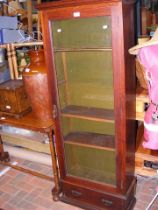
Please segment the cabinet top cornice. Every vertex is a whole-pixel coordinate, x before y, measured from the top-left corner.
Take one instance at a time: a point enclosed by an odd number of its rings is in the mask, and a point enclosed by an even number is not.
[[[124,4],[130,4],[136,2],[136,0],[56,0],[56,1],[41,3],[43,4],[36,5],[36,8],[39,10],[44,10],[56,8],[62,7],[75,6],[85,5],[90,4],[94,4],[107,3],[111,4],[119,2],[122,2]]]

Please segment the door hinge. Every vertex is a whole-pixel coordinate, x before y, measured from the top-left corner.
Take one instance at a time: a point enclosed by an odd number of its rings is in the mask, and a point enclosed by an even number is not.
[[[58,106],[54,105],[53,106],[52,114],[54,119],[56,119],[57,115],[57,107]]]

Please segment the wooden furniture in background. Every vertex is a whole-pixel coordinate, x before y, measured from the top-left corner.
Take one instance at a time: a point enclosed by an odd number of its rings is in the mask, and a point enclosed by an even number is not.
[[[58,168],[56,158],[56,154],[54,144],[54,135],[56,132],[54,125],[54,121],[50,120],[45,121],[37,119],[36,118],[32,112],[30,112],[24,116],[19,119],[13,118],[15,117],[7,116],[2,114],[0,118],[0,125],[4,125],[11,126],[18,128],[22,128],[30,130],[39,132],[44,133],[48,136],[50,149],[50,153],[52,158],[52,162],[53,172],[54,178],[45,175],[34,171],[23,168],[19,166],[12,165],[9,161],[9,154],[5,151],[4,151],[2,138],[0,134],[0,164],[8,165],[9,166],[13,168],[24,172],[34,174],[32,175],[38,176],[45,179],[51,180],[55,182],[55,191],[59,191],[58,170]],[[9,56],[10,65],[8,66],[10,67],[13,83],[15,79],[19,79],[19,74],[17,70],[18,66],[17,65],[16,52],[16,48],[24,46],[42,46],[44,42],[35,42],[31,43],[27,42],[29,43],[20,43],[10,44],[5,46],[1,46],[7,48]]]
[[[138,59],[136,59],[136,75],[138,80],[139,86],[145,89],[148,89],[147,78],[146,80],[145,71],[143,65],[140,63]]]
[[[141,87],[138,87],[136,91],[136,117],[135,119],[139,121],[144,121],[144,119],[145,109],[147,108],[149,101],[148,94],[148,90]]]
[[[0,137],[0,161],[6,161],[6,162],[10,161],[9,153],[6,151],[4,151],[3,144],[1,136]]]
[[[12,116],[18,118],[22,117],[25,114],[31,111],[31,105],[25,90],[24,86],[23,81],[19,80],[9,80],[4,83],[0,84],[0,116],[5,115],[5,116],[7,115]]]
[[[32,9],[33,11],[32,4],[32,0],[28,0],[26,1],[27,5],[27,11],[28,25],[28,30],[31,34],[33,30],[32,17]]]
[[[37,29],[38,34],[37,39],[37,40],[41,40],[41,34],[38,32],[41,32],[41,23],[40,16],[40,12],[38,12],[38,16]],[[37,0],[37,4],[40,4],[41,2],[41,0]]]
[[[141,10],[141,33],[142,37],[144,35],[149,35],[150,30],[149,28],[152,24],[152,12],[148,9],[144,7],[142,7]]]
[[[137,119],[139,121],[139,125],[137,131],[136,147],[135,162],[136,163],[135,168],[135,173],[138,174],[145,176],[150,176],[157,175],[157,170],[149,167],[148,168],[144,166],[144,161],[151,161],[155,163],[158,163],[158,151],[156,150],[152,150],[143,148],[142,144],[144,139],[143,135],[144,129],[143,123],[144,119],[145,109],[147,108],[149,101],[148,94],[148,90],[141,87],[140,86],[137,90],[136,99],[136,121]]]
[[[18,128],[22,128],[30,130],[39,132],[44,133],[47,135],[48,135],[50,148],[50,151],[52,159],[53,174],[54,176],[53,178],[40,173],[13,165],[8,162],[9,158],[8,154],[3,148],[3,143],[1,137],[0,135],[0,164],[8,165],[9,166],[15,169],[25,172],[30,173],[36,176],[38,176],[42,178],[54,181],[55,185],[55,190],[58,191],[59,191],[58,171],[58,167],[57,165],[55,148],[54,144],[55,144],[54,136],[56,132],[56,130],[54,126],[54,122],[51,120],[42,122],[44,121],[37,119],[36,118],[32,112],[30,112],[30,113],[26,115],[19,119],[16,119],[12,117],[7,116],[0,117],[0,123],[1,125],[5,125],[12,126]]]
[[[137,142],[136,146],[135,163],[136,161],[135,169],[135,173],[144,176],[152,176],[157,175],[157,171],[156,167],[155,169],[149,167],[145,167],[145,164],[144,166],[145,161],[150,161],[154,163],[158,163],[158,151],[156,150],[152,150],[144,148],[143,148],[142,144],[144,139],[143,135],[144,129],[143,122],[139,125],[137,133]]]
[[[44,43],[49,82],[51,89],[55,126],[57,130],[56,137],[56,147],[60,173],[60,187],[59,196],[62,201],[88,209],[94,210],[99,209],[106,209],[121,210],[130,209],[134,202],[135,181],[134,172],[135,130],[135,119],[130,119],[131,113],[135,113],[135,72],[133,71],[134,61],[133,57],[129,55],[128,49],[134,45],[134,9],[133,1],[129,1],[128,4],[118,0],[111,1],[105,0],[101,1],[93,0],[69,1],[63,0],[39,5],[38,8],[41,12]]]
[[[33,16],[35,16],[33,13],[33,4],[40,4],[41,2],[41,0],[33,0],[35,1],[30,0],[26,0],[27,15],[28,23],[28,30],[30,33],[30,35],[33,31],[33,25],[34,23]],[[37,21],[36,26],[37,24],[36,28],[37,34],[37,40],[41,40],[41,30],[40,17],[39,12],[37,12],[36,17]]]

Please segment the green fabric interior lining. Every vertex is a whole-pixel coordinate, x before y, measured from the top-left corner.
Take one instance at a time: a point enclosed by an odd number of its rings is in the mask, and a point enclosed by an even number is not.
[[[93,121],[83,119],[71,118],[62,117],[62,121],[61,126],[62,124],[63,135],[65,136],[70,133],[73,132],[85,132],[96,133],[108,135],[113,135],[115,134],[114,123],[103,122]]]
[[[52,28],[53,40],[54,48],[58,49],[59,48],[80,48],[107,47],[111,47],[111,19],[110,15],[105,17],[84,18],[83,18],[67,20],[53,21],[52,24]]]
[[[63,56],[61,52],[55,53],[55,60],[57,73],[57,77],[59,82],[58,86],[60,99],[61,108],[68,105],[72,105],[92,107],[109,109],[113,109],[114,105],[113,88],[112,60],[112,55],[110,51],[97,51],[89,52],[91,51],[85,52],[65,52],[64,59],[65,65],[63,62]],[[66,81],[62,83],[59,81]]]
[[[94,181],[106,183],[114,185],[116,185],[116,174],[115,176],[116,170],[116,166],[115,153],[114,151],[110,151],[102,150],[91,148],[85,148],[81,146],[72,145],[68,144],[65,144],[66,163],[67,167],[67,172],[69,175],[76,176],[82,178],[89,179]]]

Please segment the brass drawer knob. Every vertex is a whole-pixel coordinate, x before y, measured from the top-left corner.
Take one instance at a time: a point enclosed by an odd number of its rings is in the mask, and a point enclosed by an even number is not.
[[[6,109],[9,110],[11,109],[11,106],[10,105],[6,105]]]
[[[102,203],[106,206],[112,206],[113,202],[109,200],[103,198],[102,200],[101,198]]]
[[[71,191],[71,192],[73,196],[78,197],[82,196],[82,193],[78,191],[74,190]]]

